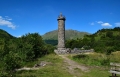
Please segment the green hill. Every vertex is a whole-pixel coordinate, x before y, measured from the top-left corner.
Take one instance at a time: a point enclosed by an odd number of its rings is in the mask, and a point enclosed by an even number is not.
[[[71,30],[66,30],[65,33],[65,38],[66,40],[71,39],[83,38],[84,35],[89,34],[87,35],[91,34],[86,32],[81,32],[76,30],[69,29]],[[44,40],[57,40],[58,38],[58,31],[56,30],[48,32],[42,36]]]
[[[57,43],[58,35],[58,31],[56,30],[48,32],[42,36],[43,40],[45,40],[45,42],[49,44],[56,45]],[[90,35],[90,33],[85,32],[81,32],[76,30],[69,29],[71,30],[66,30],[65,33],[65,38],[66,40],[71,39],[83,38],[85,34],[86,35]]]
[[[7,32],[4,30],[0,29],[0,39],[7,39],[5,40],[10,39],[15,38],[15,37],[11,35]]]
[[[86,47],[91,49],[92,48],[97,52],[103,52],[110,53],[114,51],[120,51],[120,39],[119,41],[120,37],[120,27],[116,27],[112,29],[103,29],[99,30],[95,33],[91,35],[85,35],[83,39],[72,40],[68,40],[66,43],[66,47],[72,48],[76,47],[79,48]]]

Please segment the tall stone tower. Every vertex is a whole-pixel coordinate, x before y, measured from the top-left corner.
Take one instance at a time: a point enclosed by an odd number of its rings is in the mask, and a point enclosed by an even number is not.
[[[62,14],[61,12],[57,19],[58,23],[58,46],[57,50],[54,50],[55,53],[60,54],[65,54],[66,53],[65,42],[65,20],[66,20],[64,16]]]
[[[61,12],[60,15],[59,14],[57,21],[58,19],[58,50],[64,50],[65,48],[65,18],[62,14]]]

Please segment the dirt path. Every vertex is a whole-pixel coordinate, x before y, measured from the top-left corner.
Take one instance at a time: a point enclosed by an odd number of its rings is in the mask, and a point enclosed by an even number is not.
[[[88,72],[89,71],[88,67],[85,66],[77,63],[74,61],[68,58],[67,55],[58,55],[63,58],[63,63],[62,68],[69,72],[72,76],[73,74],[73,77],[82,77],[82,75],[84,72]],[[16,69],[16,71],[27,70],[38,70],[42,67],[47,64],[50,64],[47,62],[40,62],[40,67],[34,67],[28,68],[30,67],[25,67],[18,69]],[[42,64],[42,65],[41,66],[41,64]]]
[[[88,70],[88,68],[75,62],[72,60],[69,59],[69,57],[68,59],[66,55],[58,55],[61,56],[63,58],[66,65],[65,66],[67,69],[69,73],[73,75],[73,77],[80,77],[81,73],[79,72],[87,72]]]

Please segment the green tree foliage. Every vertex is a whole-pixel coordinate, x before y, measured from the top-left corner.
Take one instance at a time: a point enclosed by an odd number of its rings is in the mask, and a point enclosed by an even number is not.
[[[41,36],[37,33],[29,33],[18,38],[12,36],[5,31],[4,30],[0,30],[0,34],[1,34],[4,36],[0,37],[0,57],[1,55],[0,62],[0,71],[2,71],[2,73],[0,73],[0,77],[7,77],[11,75],[13,77],[13,75],[15,71],[15,69],[19,68],[23,66],[24,66],[25,63],[36,60],[39,57],[41,57],[47,54],[53,53],[54,47],[52,45],[46,44],[44,42]]]
[[[37,33],[32,34],[28,33],[30,34],[26,34],[26,36],[22,36],[21,38],[23,39],[23,42],[28,44],[32,45],[32,46],[31,50],[32,48],[31,52],[32,50],[35,56],[34,57],[36,58],[40,56],[42,56],[43,52],[42,53],[43,49],[43,45],[44,43],[41,36]],[[28,48],[30,48],[29,46]]]
[[[119,41],[120,37],[120,28],[118,27],[117,27],[113,29],[103,29],[99,30],[95,33],[91,35],[85,35],[83,39],[80,38],[78,39],[67,40],[66,45],[66,47],[72,48],[79,47],[77,48],[86,47],[90,47],[88,48],[84,48],[87,49],[91,49],[91,48],[95,50],[96,52],[100,52],[105,53],[109,55],[111,52],[115,51],[119,51],[120,49],[120,39]]]
[[[14,68],[15,69],[20,67],[20,60],[18,59],[21,59],[17,56],[18,55],[13,52],[11,51],[10,50],[9,54],[5,55],[4,60],[4,66],[5,70],[11,73],[12,72],[14,72]]]

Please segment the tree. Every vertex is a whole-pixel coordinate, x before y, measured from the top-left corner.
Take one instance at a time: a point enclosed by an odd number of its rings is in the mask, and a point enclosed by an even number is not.
[[[106,33],[106,37],[112,38],[113,36],[113,32],[111,31],[107,31]]]

